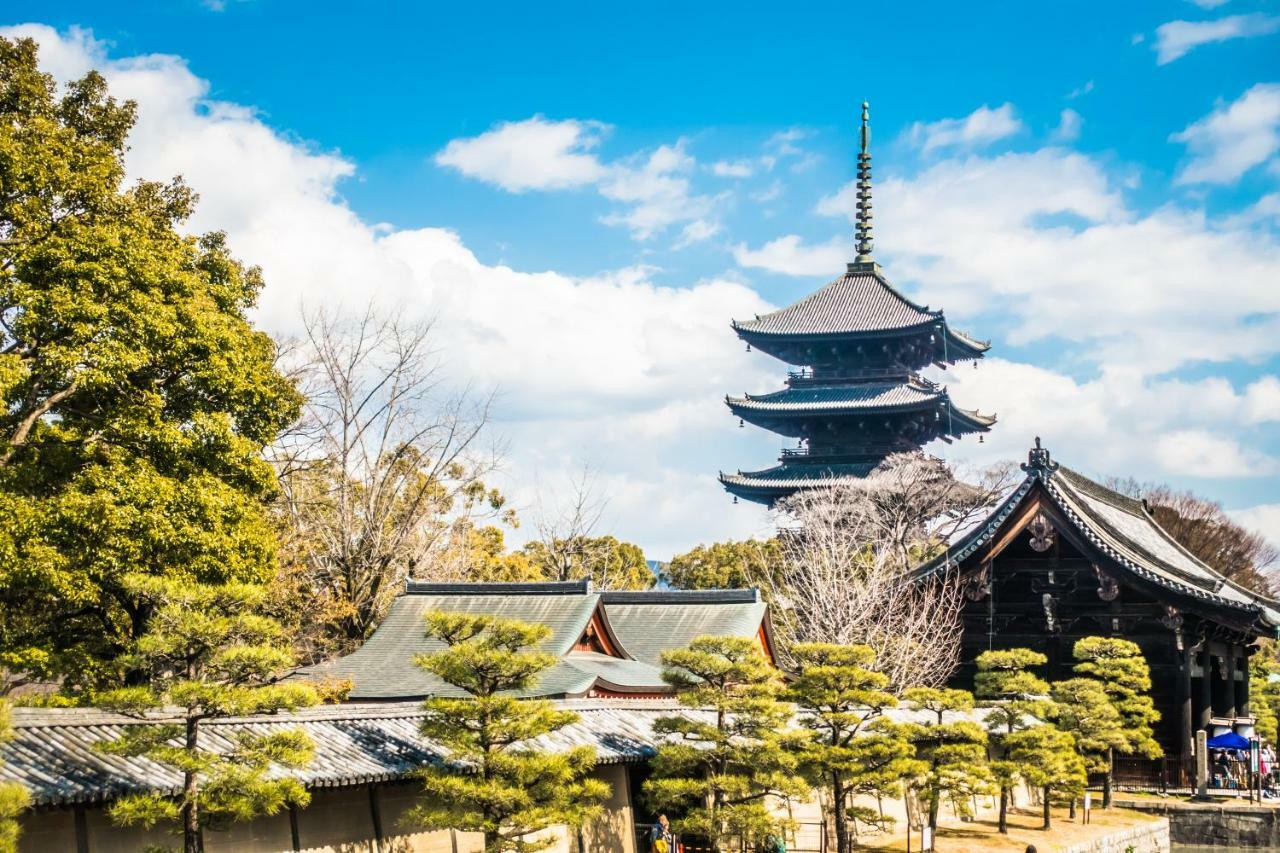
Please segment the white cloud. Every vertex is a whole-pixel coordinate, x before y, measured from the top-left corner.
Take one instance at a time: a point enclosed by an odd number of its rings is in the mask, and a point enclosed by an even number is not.
[[[1280,422],[1280,379],[1275,376],[1266,376],[1247,386],[1244,402],[1245,417],[1248,422],[1255,424]]]
[[[539,115],[523,121],[504,123],[475,137],[451,140],[434,158],[437,164],[453,168],[469,177],[491,183],[511,192],[570,188],[593,184],[605,176],[606,169],[591,151],[597,147],[602,135],[610,128],[598,122],[572,120],[550,121]]]
[[[1274,545],[1280,548],[1280,502],[1227,511],[1229,515],[1246,528],[1260,533]]]
[[[1280,27],[1280,17],[1256,13],[1229,16],[1211,21],[1192,21],[1178,20],[1166,23],[1157,28],[1155,48],[1157,55],[1157,64],[1163,65],[1177,60],[1198,46],[1240,38],[1260,36],[1276,32]]]
[[[364,222],[339,198],[337,184],[355,171],[352,163],[273,131],[252,109],[208,99],[208,86],[178,58],[152,55],[114,59],[87,34],[30,26],[0,33],[32,35],[40,41],[46,67],[64,80],[95,66],[104,72],[115,95],[139,101],[139,120],[126,161],[131,176],[163,179],[180,172],[202,197],[191,227],[197,230],[224,228],[238,257],[262,265],[267,283],[255,316],[275,333],[296,333],[301,304],[359,308],[371,298],[409,318],[435,317],[439,348],[456,380],[499,391],[495,428],[511,445],[503,484],[518,506],[529,506],[537,472],[571,470],[588,461],[600,470],[604,484],[625,484],[613,502],[618,536],[640,542],[657,559],[691,546],[714,530],[716,536],[748,536],[761,529],[762,513],[732,505],[714,477],[715,469],[776,454],[776,439],[734,427],[722,401],[726,388],[764,386],[778,370],[766,360],[746,354],[728,328],[728,320],[771,309],[755,292],[739,282],[716,278],[680,288],[657,286],[646,268],[620,269],[588,277],[518,270],[481,261],[447,228],[396,229]],[[678,145],[634,164],[639,184],[684,167]],[[632,186],[634,199],[661,196]]]
[[[794,276],[824,276],[833,277],[842,273],[845,265],[853,256],[852,238],[836,239],[822,245],[806,245],[798,235],[785,235],[769,242],[757,249],[751,249],[744,244],[735,245],[733,252],[736,263],[745,268],[756,268]]]
[[[719,177],[745,178],[754,174],[755,164],[749,160],[738,160],[730,161],[722,160],[712,164],[711,169],[712,173]]]
[[[1050,148],[1031,152],[944,160],[911,177],[882,180],[875,192],[879,250],[896,281],[909,286],[919,282],[922,301],[947,307],[955,319],[997,306],[1010,341],[1017,344],[1054,338],[1080,345],[1079,356],[1099,364],[1127,364],[1152,374],[1193,362],[1264,358],[1280,351],[1280,241],[1267,229],[1227,221],[1211,223],[1201,210],[1168,205],[1144,214],[1129,208],[1122,193],[1123,177],[1110,175],[1099,160],[1062,149]],[[819,204],[819,211],[853,218],[855,189],[852,184]]]
[[[1071,91],[1067,97],[1070,99],[1075,99],[1093,91],[1095,87],[1095,83],[1093,80],[1089,80],[1084,84]]]
[[[1230,0],[1188,0],[1192,3],[1202,9],[1211,10],[1226,4]]]
[[[602,217],[604,223],[627,227],[635,239],[644,240],[677,225],[683,226],[676,248],[710,237],[721,229],[715,214],[720,198],[694,193],[689,177],[695,170],[696,160],[687,152],[685,140],[658,147],[652,152],[605,164],[592,153],[609,127],[599,122],[573,120],[553,121],[537,116],[523,121],[503,123],[476,137],[451,140],[435,158],[436,163],[511,192],[546,191],[591,186],[607,199],[624,203],[625,208]]]
[[[1082,116],[1075,110],[1068,108],[1061,111],[1058,125],[1053,132],[1051,137],[1052,141],[1059,143],[1068,143],[1079,139],[1083,122]]]
[[[1023,128],[1021,121],[1015,116],[1012,104],[1007,103],[993,109],[985,105],[963,118],[950,118],[928,123],[916,122],[906,132],[906,137],[926,154],[936,149],[950,147],[969,149],[982,147],[1013,135]]]
[[[1280,148],[1280,84],[1256,84],[1234,102],[1220,106],[1212,113],[1171,136],[1171,140],[1184,143],[1194,156],[1177,174],[1177,183],[1232,183],[1250,169],[1271,159]]]

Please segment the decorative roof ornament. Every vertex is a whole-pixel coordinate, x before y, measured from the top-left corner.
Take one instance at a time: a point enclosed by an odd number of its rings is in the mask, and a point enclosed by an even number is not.
[[[1028,452],[1028,461],[1020,466],[1022,470],[1034,475],[1043,476],[1057,470],[1059,465],[1051,459],[1050,452],[1042,446],[1040,437],[1036,435],[1034,447]]]
[[[860,151],[858,157],[858,163],[856,233],[856,263],[872,263],[873,237],[873,225],[871,179],[872,179],[870,145],[871,135],[869,123],[869,103],[865,100],[862,105],[860,136]]]

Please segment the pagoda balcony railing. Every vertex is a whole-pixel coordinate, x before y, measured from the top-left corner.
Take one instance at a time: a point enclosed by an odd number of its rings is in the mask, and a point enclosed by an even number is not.
[[[851,444],[847,445],[825,445],[815,448],[802,446],[783,448],[781,452],[781,460],[788,460],[822,462],[843,462],[876,459],[911,449],[910,445],[882,445]]]
[[[788,384],[793,386],[855,380],[872,381],[896,381],[913,384],[931,390],[937,390],[940,386],[902,367],[869,368],[842,368],[804,368],[788,371]]]

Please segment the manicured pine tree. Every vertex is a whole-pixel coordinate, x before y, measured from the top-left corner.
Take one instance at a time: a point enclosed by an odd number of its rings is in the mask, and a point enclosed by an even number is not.
[[[663,652],[663,678],[676,689],[680,704],[694,711],[655,720],[654,732],[661,737],[652,766],[652,775],[642,788],[654,808],[675,814],[674,830],[703,838],[715,853],[726,850],[729,840],[753,850],[765,837],[778,831],[780,821],[768,811],[766,800],[805,797],[811,792],[798,767],[808,736],[788,728],[793,709],[781,699],[784,688],[777,670],[769,664],[752,638],[702,636],[692,641],[688,648]]]
[[[144,757],[176,769],[183,777],[183,790],[176,798],[156,793],[125,795],[107,811],[114,823],[150,826],[162,821],[178,821],[186,853],[203,851],[202,829],[276,813],[290,805],[306,806],[310,795],[294,777],[270,777],[271,767],[300,768],[311,762],[314,744],[302,729],[287,729],[263,735],[239,732],[230,751],[215,751],[203,740],[204,724],[217,718],[291,710],[317,703],[317,694],[309,685],[273,681],[294,663],[279,624],[257,613],[266,595],[261,587],[240,584],[210,585],[132,576],[126,579],[130,594],[153,608],[147,633],[134,643],[134,649],[118,662],[119,671],[145,675],[147,684],[109,690],[89,697],[94,704],[129,715],[164,715],[177,718],[174,723],[133,726],[120,738],[101,747],[111,753]]]
[[[12,853],[16,852],[19,830],[17,818],[30,804],[30,795],[21,784],[10,782],[0,782],[0,853]],[[0,699],[0,746],[9,741],[13,736],[8,703]]]
[[[920,775],[927,767],[916,758],[905,728],[882,717],[883,709],[897,706],[897,700],[885,690],[889,678],[868,668],[874,662],[874,651],[865,645],[849,646],[806,642],[791,647],[794,676],[788,694],[799,710],[802,724],[815,734],[803,754],[803,766],[813,785],[825,788],[835,832],[837,853],[847,853],[850,847],[849,824],[853,826],[855,836],[858,821],[876,822],[878,813],[852,805],[851,799],[860,795],[897,793],[903,780]]]
[[[1164,754],[1154,737],[1153,726],[1160,718],[1151,695],[1151,681],[1149,668],[1138,644],[1118,638],[1088,637],[1075,642],[1072,653],[1077,663],[1074,668],[1075,674],[1098,680],[1123,720],[1125,747],[1119,750],[1122,754],[1140,754],[1152,759]],[[1103,808],[1111,805],[1112,760],[1109,755],[1105,779]]]
[[[1076,752],[1074,737],[1051,724],[1046,723],[1017,731],[1005,737],[1004,742],[1007,760],[1018,765],[1028,784],[1041,788],[1043,800],[1043,829],[1051,830],[1051,804],[1054,794],[1074,799],[1083,792],[1086,782],[1084,759]]]
[[[1000,783],[999,832],[1007,835],[1007,814],[1011,791],[1018,780],[1027,781],[1030,777],[1028,766],[1011,754],[1006,743],[1008,736],[1038,723],[1046,717],[1049,704],[1044,698],[1049,691],[1049,684],[1027,669],[1034,666],[1043,666],[1047,661],[1046,655],[1023,648],[983,652],[976,660],[975,694],[979,699],[1000,700],[987,711],[986,723],[1002,756],[991,764],[992,772]],[[1021,755],[1033,761],[1038,759],[1024,750]]]
[[[467,694],[459,698],[436,696],[426,700],[421,734],[448,750],[442,761],[419,770],[427,801],[411,810],[405,821],[429,829],[454,829],[483,833],[485,853],[530,853],[551,845],[555,838],[532,836],[558,824],[578,828],[599,812],[601,801],[609,795],[608,785],[589,776],[595,765],[595,750],[587,746],[552,753],[535,747],[528,741],[574,723],[579,717],[544,700],[521,699],[513,695],[531,687],[558,658],[534,648],[551,633],[548,627],[481,615],[433,611],[426,616],[426,635],[444,644],[442,649],[415,657],[416,664]]]
[[[1076,749],[1084,760],[1087,773],[1109,773],[1112,750],[1125,748],[1126,743],[1123,721],[1100,683],[1092,679],[1076,678],[1053,683],[1051,690],[1053,705],[1052,716],[1058,728],[1074,736]],[[1076,802],[1072,799],[1072,817]]]
[[[928,826],[936,832],[939,807],[944,796],[950,799],[959,814],[968,816],[972,814],[971,801],[974,796],[993,792],[992,775],[987,763],[987,733],[983,727],[969,720],[945,721],[946,713],[964,713],[974,708],[974,696],[964,690],[932,688],[911,688],[904,693],[905,700],[931,716],[926,722],[911,725],[908,730],[908,737],[927,766],[913,784],[925,797],[929,807]]]

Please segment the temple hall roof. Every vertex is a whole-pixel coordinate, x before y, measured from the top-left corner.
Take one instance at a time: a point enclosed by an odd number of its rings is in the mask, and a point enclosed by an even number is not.
[[[1019,508],[1037,486],[1041,487],[1080,537],[1126,571],[1177,594],[1234,611],[1273,629],[1280,625],[1280,603],[1235,583],[1182,547],[1154,518],[1143,502],[1121,494],[1051,460],[1048,451],[1041,448],[1038,441],[1031,452],[1024,481],[984,519],[948,545],[947,550],[917,570],[923,576],[961,562],[995,539],[1004,524],[1016,515]]]
[[[608,593],[593,590],[588,582],[491,584],[437,584],[408,581],[405,593],[396,598],[381,624],[364,644],[346,656],[297,670],[291,678],[349,678],[355,683],[349,698],[357,701],[466,695],[413,663],[415,655],[443,649],[443,643],[425,636],[425,613],[436,610],[481,614],[545,625],[552,630],[542,649],[560,658],[532,686],[518,695],[529,697],[582,696],[598,691],[627,694],[652,695],[671,691],[662,678],[658,655],[664,650],[687,644],[680,638],[708,634],[756,635],[767,618],[764,604],[750,591],[707,591],[691,598],[663,590]],[[589,626],[603,634],[602,641],[610,653],[581,645]]]

